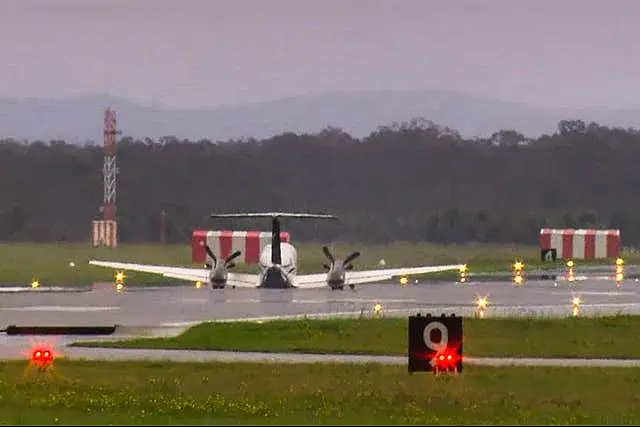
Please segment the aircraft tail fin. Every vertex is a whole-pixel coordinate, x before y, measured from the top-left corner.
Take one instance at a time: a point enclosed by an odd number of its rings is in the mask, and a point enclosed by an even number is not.
[[[327,214],[301,213],[275,212],[260,212],[256,213],[239,213],[217,214],[211,214],[211,218],[272,218],[272,264],[281,264],[281,249],[280,226],[280,218],[313,219],[326,219],[333,220],[338,218],[336,216]]]

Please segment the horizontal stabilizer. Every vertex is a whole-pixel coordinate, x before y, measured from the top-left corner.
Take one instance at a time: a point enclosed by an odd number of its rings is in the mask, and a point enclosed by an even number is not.
[[[288,218],[311,219],[337,219],[337,217],[333,215],[325,214],[303,213],[270,212],[263,212],[261,213],[239,213],[217,214],[211,214],[211,218]]]

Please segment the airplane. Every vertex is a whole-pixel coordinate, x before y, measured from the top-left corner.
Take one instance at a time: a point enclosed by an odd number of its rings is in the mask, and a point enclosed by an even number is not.
[[[236,251],[224,260],[219,260],[207,245],[205,249],[213,261],[213,265],[207,264],[205,268],[197,268],[139,264],[93,260],[88,261],[90,265],[119,269],[159,274],[165,277],[210,284],[212,289],[220,289],[226,287],[280,289],[296,288],[305,289],[328,287],[334,290],[343,290],[346,284],[353,291],[356,284],[372,283],[392,279],[393,277],[453,270],[459,270],[466,266],[462,264],[354,271],[352,262],[360,256],[360,252],[353,252],[343,260],[336,260],[325,245],[322,250],[331,263],[323,265],[327,273],[320,273],[297,275],[297,251],[293,245],[280,240],[281,218],[312,219],[320,219],[335,220],[336,216],[325,214],[275,212],[258,213],[212,214],[211,218],[271,218],[272,226],[272,234],[271,243],[264,246],[259,257],[259,274],[249,274],[229,272],[235,265],[232,261],[242,252]]]

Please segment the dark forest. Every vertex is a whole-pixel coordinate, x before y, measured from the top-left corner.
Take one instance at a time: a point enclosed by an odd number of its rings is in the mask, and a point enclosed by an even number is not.
[[[315,134],[283,133],[265,140],[189,141],[170,136],[155,140],[137,140],[124,136],[118,140],[117,208],[120,243],[159,242],[161,238],[161,211],[165,211],[165,242],[189,242],[193,228],[219,229],[223,228],[268,230],[268,222],[215,222],[208,217],[212,213],[274,210],[334,213],[340,220],[330,223],[287,222],[282,226],[292,233],[294,241],[340,241],[382,243],[396,240],[451,243],[464,241],[526,243],[536,244],[540,227],[621,228],[624,245],[640,244],[640,216],[635,199],[640,189],[640,131],[633,129],[611,128],[578,120],[561,120],[555,133],[532,139],[512,130],[501,130],[486,138],[464,139],[455,131],[423,119],[383,126],[358,140],[339,129],[329,127]],[[62,141],[19,141],[0,139],[0,241],[86,241],[90,239],[91,221],[99,218],[103,195],[103,147],[71,145]]]

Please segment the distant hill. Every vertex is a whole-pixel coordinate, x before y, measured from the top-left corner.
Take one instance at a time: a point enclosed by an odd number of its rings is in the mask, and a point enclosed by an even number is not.
[[[583,119],[610,126],[640,127],[640,110],[585,110],[553,109],[486,99],[448,91],[363,91],[292,97],[266,102],[234,106],[223,106],[204,110],[182,110],[143,106],[124,98],[100,95],[90,95],[67,99],[54,100],[36,99],[28,100],[0,99],[0,137],[11,137],[19,139],[63,139],[69,142],[102,142],[102,115],[105,108],[109,107],[117,111],[118,126],[126,136],[155,138],[172,135],[182,139],[201,139],[224,140],[246,137],[264,138],[286,131],[297,132],[316,132],[327,126],[339,127],[356,137],[366,136],[378,126],[420,117],[457,130],[465,137],[488,136],[501,129],[514,129],[529,137],[536,137],[544,133],[553,133],[561,119]]]

